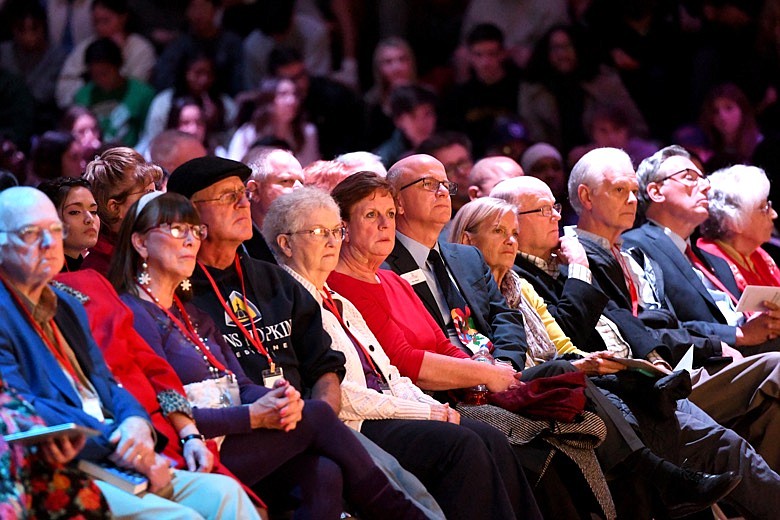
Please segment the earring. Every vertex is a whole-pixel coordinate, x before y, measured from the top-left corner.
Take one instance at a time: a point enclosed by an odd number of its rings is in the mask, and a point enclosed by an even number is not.
[[[142,269],[140,274],[138,274],[137,279],[138,284],[143,285],[149,285],[150,281],[151,281],[151,277],[148,271],[148,267],[147,263],[143,260],[141,268]]]
[[[180,284],[180,288],[181,290],[186,292],[191,290],[191,283],[189,279],[185,278]]]

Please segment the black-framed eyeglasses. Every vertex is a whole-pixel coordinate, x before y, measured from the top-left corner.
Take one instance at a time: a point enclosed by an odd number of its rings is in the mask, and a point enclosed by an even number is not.
[[[537,209],[518,212],[517,211],[517,215],[522,215],[536,213],[540,213],[544,217],[551,217],[554,210],[559,216],[562,210],[562,206],[560,203],[556,203],[552,205],[547,205]]]
[[[441,181],[432,177],[423,177],[401,187],[398,191],[401,191],[419,183],[425,191],[435,192],[439,191],[439,188],[443,186],[451,196],[457,193],[458,185],[457,183],[447,180]]]
[[[226,192],[215,198],[209,199],[200,199],[191,201],[194,203],[199,203],[214,202],[223,205],[234,205],[246,197],[248,200],[252,192],[252,190],[246,188],[243,188],[232,191]]]
[[[53,239],[63,239],[67,237],[67,227],[61,222],[55,222],[48,226],[28,225],[16,230],[0,230],[1,233],[5,233],[9,235],[14,236],[22,243],[28,245],[35,245],[41,243],[46,232]]]
[[[317,226],[311,229],[292,232],[282,233],[285,235],[301,234],[323,239],[323,240],[327,241],[331,235],[338,241],[344,240],[346,233],[346,226],[341,225],[331,229],[321,226]]]
[[[682,184],[690,187],[694,187],[701,183],[709,185],[711,181],[700,172],[691,168],[685,168],[661,178],[655,182],[659,183],[659,184],[669,179],[674,180]],[[682,177],[676,177],[682,173]]]
[[[208,229],[206,225],[198,225],[183,223],[162,223],[152,229],[158,229],[168,234],[175,239],[185,239],[191,235],[194,239],[201,240],[205,239],[208,233]]]

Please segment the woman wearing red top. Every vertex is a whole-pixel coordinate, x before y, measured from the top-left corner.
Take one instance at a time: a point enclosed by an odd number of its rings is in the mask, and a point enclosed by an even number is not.
[[[764,171],[758,167],[743,165],[736,165],[714,172],[708,179],[712,185],[708,194],[709,204],[709,218],[701,226],[702,238],[696,243],[700,248],[724,259],[729,265],[738,287],[742,291],[749,285],[780,286],[780,272],[769,254],[760,247],[769,241],[773,230],[773,221],[779,216],[768,199],[769,189],[769,182]]]
[[[380,266],[393,250],[395,237],[395,205],[393,188],[382,178],[372,172],[359,172],[346,179],[334,188],[332,195],[340,207],[348,232],[341,249],[339,261],[334,272],[328,278],[328,284],[357,307],[371,330],[383,346],[392,364],[419,386],[427,390],[446,390],[471,387],[484,384],[492,391],[505,391],[515,382],[514,371],[510,366],[474,362],[465,354],[453,346],[428,313],[408,282],[391,271],[380,270]]]

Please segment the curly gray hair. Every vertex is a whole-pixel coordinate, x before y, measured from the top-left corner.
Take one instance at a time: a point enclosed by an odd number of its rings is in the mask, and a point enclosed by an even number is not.
[[[282,234],[294,232],[302,230],[305,226],[307,218],[315,211],[321,209],[331,209],[336,216],[340,218],[340,210],[334,199],[326,192],[316,187],[303,187],[279,197],[271,204],[262,225],[262,234],[278,261],[285,263],[286,259],[277,241],[277,237]]]
[[[764,170],[755,166],[743,165],[736,165],[718,170],[708,177],[711,184],[711,188],[708,194],[709,204],[709,217],[700,227],[702,236],[712,240],[727,238],[743,231],[745,226],[749,221],[749,214],[768,197],[770,186],[769,181]]]

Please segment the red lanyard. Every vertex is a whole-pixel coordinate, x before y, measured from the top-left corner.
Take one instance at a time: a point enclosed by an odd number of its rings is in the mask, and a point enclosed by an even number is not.
[[[363,353],[370,366],[370,367],[374,374],[382,382],[386,381],[383,375],[377,368],[371,356],[367,350],[359,340],[346,325],[339,311],[328,290],[323,288],[319,292],[323,298],[323,304],[337,319],[342,328],[350,338],[355,346],[359,348]]]
[[[726,287],[721,280],[716,277],[703,262],[693,251],[690,245],[688,245],[685,250],[685,254],[688,259],[698,271],[710,281],[714,287],[727,295],[736,307],[738,300]]]
[[[58,330],[53,319],[49,320],[49,322],[56,345],[50,340],[41,326],[34,318],[26,306],[3,276],[2,281],[6,289],[13,298],[19,308],[41,339],[58,362],[71,376],[75,384],[79,385],[80,381],[79,377],[73,365],[68,357],[64,354],[65,348],[61,341],[57,331]]]
[[[624,259],[620,249],[616,246],[612,246],[612,252],[619,264],[623,273],[623,275],[629,290],[633,315],[638,316],[638,300],[639,300],[637,288],[632,276],[629,268]]]
[[[198,349],[207,359],[209,363],[219,371],[232,375],[231,371],[227,370],[225,366],[217,359],[197,334],[189,316],[178,297],[174,295],[174,302],[181,316],[185,319],[184,323],[175,316],[167,309],[159,303],[149,289],[145,286],[139,285],[144,291],[152,297],[152,300],[158,308],[162,310],[186,339],[193,343]]]
[[[252,335],[241,322],[222,296],[216,283],[204,264],[198,259],[198,264],[205,274],[211,285],[214,293],[226,312],[250,344],[255,348],[257,352],[266,357],[270,368],[271,372],[275,372],[276,368],[275,363],[261,342],[253,319],[249,317],[253,333]],[[243,274],[237,254],[234,261],[237,273],[241,283],[243,302],[248,313],[250,308],[246,297],[246,289]]]

